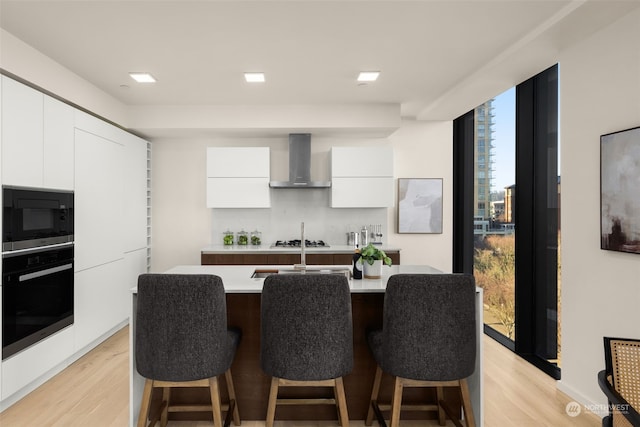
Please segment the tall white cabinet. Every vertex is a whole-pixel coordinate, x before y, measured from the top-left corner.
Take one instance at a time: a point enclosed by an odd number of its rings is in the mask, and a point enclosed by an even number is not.
[[[331,152],[331,208],[375,208],[392,207],[394,203],[393,148],[389,146],[372,147],[332,147]]]
[[[76,345],[78,349],[91,344],[93,340],[128,319],[130,289],[136,285],[137,276],[146,271],[147,207],[147,146],[145,141],[110,125],[79,110],[76,114],[75,150],[76,187],[75,192],[75,273]]]
[[[73,190],[75,203],[74,324],[50,336],[0,363],[0,412],[88,351],[129,321],[130,289],[136,285],[138,275],[147,272],[148,212],[148,142],[104,121],[5,76],[1,76],[0,95],[0,174],[2,185]]]

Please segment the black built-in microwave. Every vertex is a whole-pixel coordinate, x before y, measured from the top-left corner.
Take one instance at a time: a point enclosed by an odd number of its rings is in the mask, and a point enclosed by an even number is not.
[[[3,222],[2,251],[4,252],[70,242],[74,241],[74,193],[69,191],[35,189],[15,187],[3,187]]]

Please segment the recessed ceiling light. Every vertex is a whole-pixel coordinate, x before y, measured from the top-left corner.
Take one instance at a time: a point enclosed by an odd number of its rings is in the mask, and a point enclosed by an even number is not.
[[[369,82],[376,81],[380,73],[379,71],[362,71],[364,72],[360,72],[358,76],[357,81],[362,82]]]
[[[245,72],[244,75],[246,82],[254,83],[259,82],[265,82],[265,77],[264,73],[260,72]]]
[[[156,80],[152,75],[148,73],[136,72],[129,72],[130,76],[137,82],[142,83],[152,83],[156,82]]]

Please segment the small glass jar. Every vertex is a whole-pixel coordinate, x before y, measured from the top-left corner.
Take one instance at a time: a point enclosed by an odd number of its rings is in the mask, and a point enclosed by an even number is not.
[[[255,230],[251,232],[251,238],[250,236],[251,244],[252,245],[256,246],[261,245],[261,232],[257,230]]]
[[[249,239],[249,234],[243,230],[241,230],[241,231],[237,233],[237,244],[240,245],[244,246],[248,245]]]
[[[234,244],[234,233],[228,230],[223,233],[223,243],[225,246],[229,246]]]

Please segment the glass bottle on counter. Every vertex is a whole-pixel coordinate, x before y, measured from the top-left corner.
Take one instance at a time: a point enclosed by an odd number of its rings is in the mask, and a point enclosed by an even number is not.
[[[229,246],[234,244],[234,233],[228,230],[223,233],[223,243],[225,246]]]
[[[253,230],[255,231],[252,231],[250,236],[251,244],[252,245],[256,246],[261,245],[261,232],[257,230]]]
[[[352,273],[353,279],[357,280],[362,279],[363,263],[362,265],[361,258],[361,254],[360,249],[355,249],[353,257],[352,268]]]
[[[249,237],[248,233],[243,230],[241,230],[241,231],[237,233],[237,244],[240,245],[244,246],[248,245]]]

